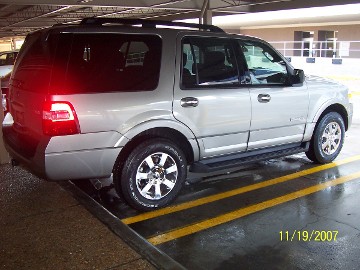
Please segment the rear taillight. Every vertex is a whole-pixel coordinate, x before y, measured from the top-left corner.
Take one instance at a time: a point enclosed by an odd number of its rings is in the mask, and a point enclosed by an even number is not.
[[[67,102],[50,101],[44,103],[43,114],[43,131],[45,135],[54,136],[71,135],[80,133],[80,128],[76,113],[71,103]]]

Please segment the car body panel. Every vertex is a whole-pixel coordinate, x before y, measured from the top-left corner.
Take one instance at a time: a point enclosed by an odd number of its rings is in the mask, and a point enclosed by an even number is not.
[[[348,88],[341,84],[332,80],[323,78],[316,76],[307,76],[306,81],[305,81],[309,89],[310,102],[309,111],[308,122],[317,122],[323,111],[328,107],[334,104],[339,104],[344,107],[347,111],[349,116],[353,115],[351,114],[351,106],[348,97]]]
[[[115,146],[118,141],[124,136],[118,132],[112,131],[108,131],[106,132],[101,132],[81,134],[72,135],[64,136],[55,136],[51,138],[45,150],[45,154],[54,154],[64,152],[72,152],[88,150],[97,149],[104,149],[121,147],[121,145]]]
[[[248,148],[250,150],[258,148],[267,147],[287,143],[302,142],[305,128],[309,105],[309,96],[307,86],[303,85],[304,86],[289,86],[283,87],[279,86],[269,87],[254,87],[250,88],[250,92],[252,107],[252,115],[249,141]],[[263,103],[259,101],[259,95],[270,95],[270,101]]]
[[[45,175],[47,179],[54,181],[73,179],[109,178],[112,172],[113,166],[120,151],[118,148],[108,148],[106,149],[96,149],[77,151],[65,152],[46,154],[45,159]]]

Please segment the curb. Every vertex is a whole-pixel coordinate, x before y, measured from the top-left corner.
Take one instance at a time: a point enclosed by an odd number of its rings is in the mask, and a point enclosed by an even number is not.
[[[114,233],[122,239],[127,244],[146,259],[158,269],[163,269],[184,270],[185,268],[166,254],[151,244],[144,238],[122,222],[114,215],[105,208],[99,204],[76,186],[70,181],[58,182],[60,186],[72,194],[74,198],[86,208],[89,212],[103,223]]]

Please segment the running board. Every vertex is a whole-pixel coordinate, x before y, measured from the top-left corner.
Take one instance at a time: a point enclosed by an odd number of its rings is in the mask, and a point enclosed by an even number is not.
[[[224,169],[227,169],[250,163],[261,161],[274,158],[282,157],[307,151],[309,148],[309,142],[305,142],[307,143],[284,145],[285,146],[279,146],[263,149],[256,150],[229,155],[211,158],[206,159],[193,163],[190,167],[188,171],[198,173],[205,173],[212,172]]]

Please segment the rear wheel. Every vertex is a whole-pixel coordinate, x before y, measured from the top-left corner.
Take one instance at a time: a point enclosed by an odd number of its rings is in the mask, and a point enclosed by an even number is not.
[[[330,112],[323,117],[320,121],[315,130],[311,141],[309,150],[306,154],[309,159],[317,163],[323,164],[328,163],[332,161],[337,157],[341,150],[344,142],[345,131],[345,127],[344,122],[340,114],[334,112]]]
[[[152,139],[139,145],[132,151],[121,170],[117,169],[114,170],[114,182],[117,192],[122,194],[127,203],[131,206],[139,210],[147,211],[166,206],[174,200],[178,194],[186,178],[187,166],[185,156],[181,150],[174,144],[170,141],[163,139]],[[119,169],[119,166],[114,167]]]

